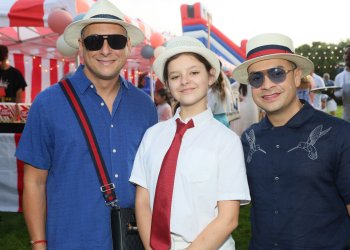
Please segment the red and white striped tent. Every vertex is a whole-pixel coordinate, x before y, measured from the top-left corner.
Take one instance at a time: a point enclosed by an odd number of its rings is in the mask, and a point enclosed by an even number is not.
[[[39,92],[51,85],[55,83],[67,73],[76,70],[75,58],[65,58],[56,50],[56,41],[60,34],[55,33],[48,27],[47,20],[51,10],[58,8],[66,9],[74,17],[80,13],[85,13],[95,0],[0,0],[0,43],[9,47],[9,63],[19,69],[23,74],[28,85],[26,89],[25,102],[31,103]],[[23,163],[17,160],[14,156],[15,150],[20,134],[0,134],[0,211],[22,211],[22,205],[21,200],[23,184]],[[136,83],[139,71],[149,71],[151,63],[149,59],[142,58],[140,51],[146,43],[143,43],[133,49],[129,60],[124,70],[123,75],[132,82]],[[152,33],[152,29],[140,20],[128,18],[128,20],[138,27],[144,32],[147,43]]]
[[[56,9],[63,9],[67,11],[74,17],[81,13],[85,13],[96,0],[7,0],[0,3],[0,44],[8,46],[10,52],[9,57],[10,64],[21,70],[28,84],[26,91],[25,102],[32,102],[39,92],[52,84],[56,83],[61,77],[69,72],[74,71],[76,59],[75,57],[65,57],[59,53],[56,47],[56,41],[60,35],[51,30],[48,26],[48,17],[51,12]],[[123,73],[125,77],[134,83],[136,83],[139,71],[148,71],[150,68],[150,61],[141,57],[140,52],[145,43],[143,43],[133,49],[130,57]],[[127,18],[127,20],[140,28],[144,32],[147,42],[152,34],[152,29],[146,24],[138,19]]]
[[[0,2],[0,43],[9,47],[9,63],[19,69],[23,74],[28,84],[26,89],[25,102],[31,103],[37,94],[42,90],[59,80],[62,76],[75,69],[74,58],[65,58],[60,54],[56,48],[56,41],[59,35],[50,29],[47,22],[49,14],[56,9],[63,9],[69,12],[72,17],[87,11],[94,1],[92,0],[33,0],[8,0]]]

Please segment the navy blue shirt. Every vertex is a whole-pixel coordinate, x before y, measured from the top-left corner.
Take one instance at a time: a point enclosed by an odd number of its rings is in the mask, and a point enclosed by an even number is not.
[[[76,117],[65,96],[60,86],[56,84],[40,93],[35,100],[31,107],[26,125],[22,135],[16,155],[21,160],[37,168],[48,170],[47,187],[47,237],[49,249],[62,249],[66,250],[75,249],[112,249],[111,243],[110,220],[110,208],[106,206],[99,188],[100,184],[82,131]],[[121,207],[134,207],[135,187],[128,180],[130,176],[136,151],[146,129],[157,122],[156,108],[148,95],[120,77],[120,90],[114,102],[111,115],[102,98],[98,95],[94,86],[83,72],[83,67],[81,66],[70,79],[86,111],[94,131],[111,179],[116,187],[116,193]]]
[[[243,133],[242,140],[246,163],[248,180],[252,199],[251,216],[252,231],[251,250],[269,250],[273,249],[294,250],[344,250],[350,239],[350,219],[345,205],[350,203],[350,123],[314,109],[306,102],[302,108],[286,125],[279,127],[273,127],[267,117],[257,124],[253,125]]]

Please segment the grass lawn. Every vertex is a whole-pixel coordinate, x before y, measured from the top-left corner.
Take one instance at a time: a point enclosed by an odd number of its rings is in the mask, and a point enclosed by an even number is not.
[[[250,205],[245,205],[247,206],[241,206],[239,220],[239,225],[237,229],[232,234],[235,241],[236,246],[236,250],[247,250],[251,234],[250,222],[249,215]]]
[[[5,250],[26,250],[30,249],[29,239],[24,220],[22,213],[8,212],[0,212],[0,249]]]
[[[19,213],[4,212],[0,212],[0,250],[26,250],[30,249],[29,243],[29,239],[24,220],[23,214]],[[248,249],[248,245],[251,233],[250,227],[249,214],[250,205],[241,207],[239,219],[239,225],[237,229],[233,232],[233,237],[236,243],[236,250],[244,250]],[[336,116],[342,118],[342,107],[340,106],[337,111]]]
[[[24,220],[22,213],[6,212],[0,212],[0,249],[5,250],[30,250],[29,239]],[[238,228],[234,231],[233,236],[235,240],[236,244],[236,250],[244,250],[248,249],[248,245],[250,236],[249,209],[250,205],[246,206],[242,206],[240,212],[239,224]]]

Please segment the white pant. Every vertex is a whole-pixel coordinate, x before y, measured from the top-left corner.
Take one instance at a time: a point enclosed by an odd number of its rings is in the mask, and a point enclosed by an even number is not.
[[[171,246],[170,250],[183,250],[187,248],[190,244],[190,243],[185,241],[183,238],[177,235],[171,234]]]
[[[171,234],[171,246],[170,250],[183,250],[187,248],[190,244],[192,242],[188,242],[186,241],[181,237],[177,235],[173,234]],[[220,247],[220,250],[235,250],[235,243],[232,237],[230,236],[229,236],[227,241]]]

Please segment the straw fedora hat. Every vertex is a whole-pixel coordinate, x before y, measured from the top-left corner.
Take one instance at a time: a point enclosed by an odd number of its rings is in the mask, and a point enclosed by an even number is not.
[[[167,42],[165,49],[155,60],[153,64],[153,69],[155,73],[160,80],[160,81],[164,83],[163,74],[166,61],[171,57],[177,54],[188,52],[198,54],[204,57],[215,70],[215,79],[217,79],[220,73],[220,65],[219,60],[215,53],[205,47],[202,42],[195,38],[188,36],[180,36],[172,39]]]
[[[241,83],[248,84],[248,69],[250,65],[257,62],[270,59],[282,59],[290,61],[296,64],[302,71],[302,76],[308,75],[314,70],[314,65],[312,61],[305,57],[295,54],[295,52],[292,40],[289,37],[282,34],[274,33],[268,33],[264,34],[258,35],[248,40],[246,50],[246,56],[247,60],[238,66],[233,70],[233,77],[236,81]]]
[[[108,0],[100,0],[95,3],[91,7],[81,20],[76,21],[72,23],[67,26],[64,32],[64,39],[71,47],[78,48],[79,46],[78,40],[81,36],[81,32],[83,28],[90,24],[95,23],[113,23],[118,24],[122,26],[126,29],[128,37],[129,37],[133,46],[138,44],[144,40],[144,35],[142,31],[137,27],[132,24],[125,21],[124,14],[118,9],[116,5]]]

